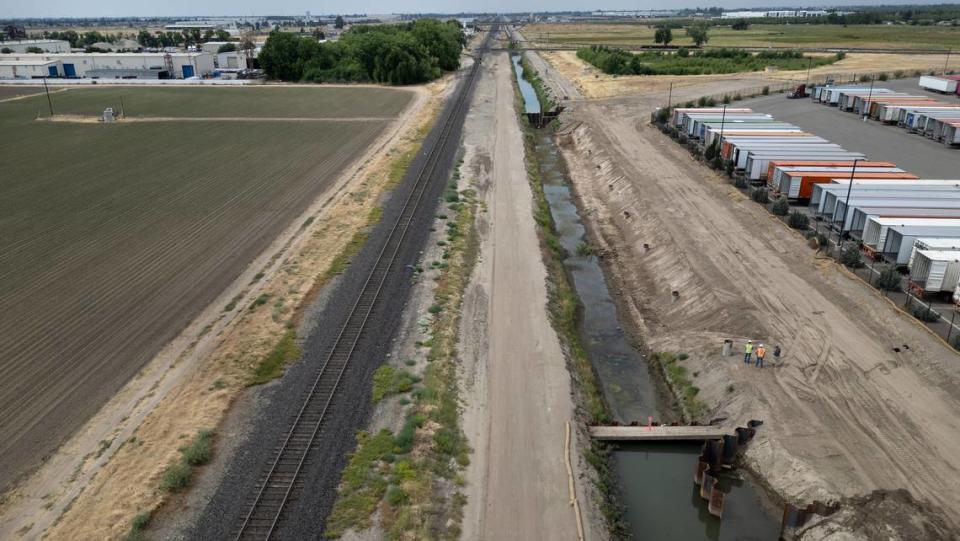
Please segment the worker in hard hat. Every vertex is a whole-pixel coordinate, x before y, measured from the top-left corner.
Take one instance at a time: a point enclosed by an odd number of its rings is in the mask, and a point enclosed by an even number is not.
[[[745,365],[750,363],[754,347],[752,341],[753,340],[748,340],[745,346],[744,353],[745,351],[744,360]]]
[[[756,351],[756,361],[755,366],[762,368],[763,364],[764,358],[766,351],[764,344],[760,343]]]

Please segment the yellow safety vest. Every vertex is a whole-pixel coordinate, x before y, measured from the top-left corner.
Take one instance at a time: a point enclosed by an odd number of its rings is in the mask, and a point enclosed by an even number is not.
[[[745,347],[745,353],[748,354],[752,353],[753,349],[753,344],[748,343]]]

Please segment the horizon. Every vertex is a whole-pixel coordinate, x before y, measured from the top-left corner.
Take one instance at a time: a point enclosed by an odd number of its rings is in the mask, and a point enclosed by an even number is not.
[[[213,0],[207,3],[211,9],[198,9],[195,3],[185,0],[173,0],[164,4],[166,9],[159,12],[147,12],[156,9],[156,5],[143,3],[131,9],[130,3],[119,0],[106,0],[93,6],[62,0],[55,0],[41,4],[18,2],[7,8],[8,12],[0,20],[37,19],[99,19],[231,17],[292,17],[311,12],[311,16],[336,16],[337,12],[324,9],[314,13],[317,6],[302,0],[280,0],[281,9],[268,14],[244,13],[244,5],[255,7],[260,3],[248,0],[235,1]],[[483,11],[470,10],[465,6],[451,10],[448,2],[437,0],[412,0],[404,4],[363,0],[351,7],[350,13],[372,15],[409,15],[426,14],[451,15],[491,13],[504,14],[614,11],[665,11],[659,3],[648,1],[636,3],[625,0],[614,0],[606,5],[586,7],[573,0],[561,0],[546,10],[534,0],[529,7],[519,8],[515,2],[496,0]],[[841,1],[805,2],[803,7],[783,7],[760,0],[739,2],[733,6],[704,5],[696,0],[682,0],[672,6],[671,10],[721,8],[727,11],[767,9],[812,9],[917,6],[947,6],[960,5],[960,1],[932,3],[927,0],[899,1],[894,4],[864,4],[861,0]],[[408,9],[397,10],[402,5]]]

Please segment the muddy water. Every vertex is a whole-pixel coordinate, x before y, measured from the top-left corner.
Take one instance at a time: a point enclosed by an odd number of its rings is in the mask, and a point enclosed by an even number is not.
[[[613,453],[620,486],[625,518],[634,539],[647,541],[686,540],[770,540],[778,538],[778,524],[765,508],[758,491],[732,474],[721,477],[721,485],[726,493],[723,521],[711,516],[693,481],[700,444],[658,442],[621,445]],[[615,418],[621,422],[667,419],[670,412],[660,404],[645,359],[630,343],[621,328],[614,301],[609,292],[598,258],[585,251],[586,231],[571,193],[563,163],[549,130],[538,130],[536,148],[544,189],[561,242],[568,254],[564,262],[584,309],[580,327],[581,337],[597,373],[606,399]]]

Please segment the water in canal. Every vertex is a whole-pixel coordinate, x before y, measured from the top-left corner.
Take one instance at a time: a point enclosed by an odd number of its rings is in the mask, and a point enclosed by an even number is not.
[[[620,485],[625,518],[634,539],[648,541],[685,540],[772,540],[777,538],[779,529],[754,487],[738,478],[735,473],[721,477],[720,482],[726,493],[722,521],[709,514],[706,500],[701,498],[693,479],[701,444],[659,442],[622,445],[613,454]],[[669,413],[658,404],[656,391],[644,357],[631,345],[620,324],[614,302],[607,287],[599,260],[580,247],[586,240],[586,233],[568,183],[565,169],[550,129],[536,131],[536,150],[545,192],[561,242],[569,255],[564,262],[584,309],[580,329],[581,337],[598,375],[604,394],[615,418],[623,423],[638,419],[644,423],[649,415],[660,421]],[[518,56],[513,56],[514,64],[521,90],[527,85],[531,91],[523,93],[527,111],[531,110],[530,100],[539,109],[532,87],[523,79]]]
[[[534,87],[527,80],[523,78],[523,71],[520,54],[511,55],[517,82],[523,97],[525,113],[541,113],[541,108]]]

